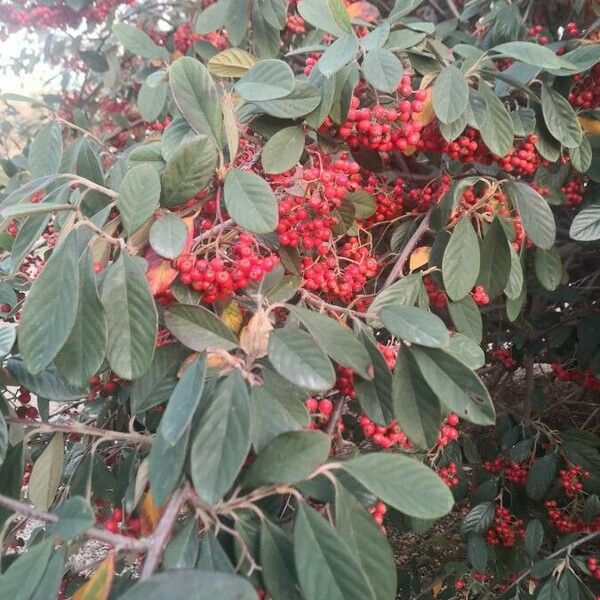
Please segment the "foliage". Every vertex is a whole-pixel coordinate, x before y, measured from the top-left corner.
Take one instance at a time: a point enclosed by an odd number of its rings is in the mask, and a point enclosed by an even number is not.
[[[0,514],[4,535],[0,596],[21,599],[193,598],[388,600],[395,598],[594,598],[600,571],[588,545],[600,532],[600,439],[596,434],[600,375],[599,250],[600,230],[600,27],[595,2],[458,2],[307,0],[231,0],[147,3],[94,0],[1,2],[0,35],[24,29],[44,40],[44,59],[63,67],[62,88],[35,99],[4,94],[8,110],[29,102],[43,115],[32,138],[3,157],[4,185],[0,192],[0,385]],[[385,530],[425,532],[457,502],[469,504],[461,526],[466,561],[446,563],[434,585],[422,588],[417,573],[397,568]],[[536,384],[536,364],[551,364],[554,378],[577,386],[586,414],[572,426],[556,422],[552,390]],[[113,547],[85,582],[69,559],[87,537]],[[500,393],[520,372],[525,379],[507,407]],[[21,514],[44,522],[23,543]],[[24,56],[12,66],[20,74],[28,69]]]

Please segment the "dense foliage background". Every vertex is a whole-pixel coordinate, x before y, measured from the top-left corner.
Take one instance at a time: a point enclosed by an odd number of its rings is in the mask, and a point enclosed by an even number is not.
[[[3,545],[0,597],[16,600],[138,598],[365,600],[479,598],[591,599],[600,598],[600,109],[600,6],[596,1],[382,0],[168,0],[0,0],[0,37],[24,45],[9,71],[25,79],[44,61],[55,75],[36,99],[5,92],[0,199],[0,517]],[[430,550],[418,541],[433,527],[441,541],[460,518],[452,555],[437,570],[420,568]]]

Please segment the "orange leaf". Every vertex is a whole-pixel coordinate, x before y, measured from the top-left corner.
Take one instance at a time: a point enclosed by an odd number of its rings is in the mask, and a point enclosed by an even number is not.
[[[178,275],[178,271],[171,266],[171,261],[162,258],[149,247],[144,256],[149,265],[146,273],[151,291],[154,296],[159,295],[165,292]]]
[[[144,496],[138,511],[140,517],[141,531],[142,535],[147,536],[154,532],[160,520],[163,510],[155,505],[151,491],[148,491]]]
[[[377,8],[368,2],[361,0],[347,6],[347,11],[351,19],[356,18],[361,19],[367,22],[375,22],[379,17],[379,12]]]
[[[193,242],[194,230],[194,217],[188,217],[182,219],[186,225],[188,229],[188,235],[184,249],[181,254],[187,254],[190,250]]]
[[[237,334],[241,327],[243,320],[243,315],[238,302],[232,301],[224,309],[220,317],[221,321],[234,333]]]
[[[414,270],[427,264],[429,261],[431,250],[431,246],[422,246],[414,250],[410,257],[409,266],[410,271],[414,271]]]
[[[435,113],[433,108],[432,99],[432,86],[425,89],[427,95],[423,103],[423,110],[419,113],[413,113],[412,116],[413,120],[419,122],[424,126],[428,125],[435,117]]]
[[[579,122],[584,132],[589,133],[596,135],[600,135],[600,122],[599,120],[581,117],[578,118]]]
[[[73,596],[73,600],[107,600],[110,592],[115,570],[115,557],[113,553],[109,553],[105,560],[101,564],[88,581],[81,587],[77,590]]]

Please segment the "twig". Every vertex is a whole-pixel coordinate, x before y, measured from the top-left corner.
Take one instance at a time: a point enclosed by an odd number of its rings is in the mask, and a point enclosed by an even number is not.
[[[429,230],[431,214],[431,209],[425,216],[404,247],[391,271],[388,276],[384,284],[383,289],[389,287],[402,273],[405,265],[413,251],[421,239]]]
[[[187,483],[176,491],[170,499],[156,529],[153,534],[149,537],[148,552],[140,577],[141,581],[146,580],[150,577],[157,567],[170,534],[174,523],[178,515],[181,508],[190,497],[190,489]]]
[[[6,422],[26,427],[31,427],[43,431],[54,432],[58,431],[103,438],[107,440],[121,441],[146,446],[152,445],[152,437],[143,434],[118,432],[85,425],[76,421],[65,421],[57,423],[51,422],[42,422],[30,419],[21,419],[17,417],[5,417]]]
[[[333,410],[329,421],[326,427],[325,431],[328,435],[332,435],[338,422],[345,404],[346,400],[346,396],[341,396],[337,401]]]
[[[93,527],[85,531],[84,535],[90,539],[94,539],[113,546],[118,549],[139,552],[144,552],[149,544],[146,539],[136,539]],[[0,505],[22,515],[48,523],[55,523],[60,519],[56,515],[39,510],[29,505],[4,495],[0,494]]]
[[[207,239],[222,232],[233,224],[233,219],[227,219],[221,223],[216,225],[210,229],[202,233],[193,240],[194,243]]]

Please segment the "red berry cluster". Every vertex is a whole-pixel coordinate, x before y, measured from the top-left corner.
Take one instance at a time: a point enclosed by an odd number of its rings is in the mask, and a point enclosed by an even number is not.
[[[581,35],[581,31],[576,23],[571,21],[572,22],[568,22],[565,26],[565,36],[571,38],[578,37]]]
[[[434,308],[442,309],[447,307],[448,303],[447,295],[444,291],[439,289],[437,285],[433,279],[429,277],[425,277],[423,280],[424,286],[429,298],[430,305]]]
[[[417,212],[425,212],[428,210],[443,197],[450,188],[452,182],[449,175],[445,174],[423,187],[414,187],[407,192],[405,203],[408,209],[412,209]]]
[[[598,563],[598,558],[591,556],[587,560],[587,567],[591,574],[593,575],[595,579],[600,580],[600,567]]]
[[[578,533],[594,531],[600,531],[600,516],[596,517],[591,523],[586,523],[578,514],[570,512],[569,508],[559,508],[556,499],[545,502],[546,511],[549,523],[561,533]]]
[[[414,115],[423,111],[423,103],[427,96],[426,90],[412,90],[410,76],[405,76],[399,88],[405,99],[396,104],[385,105],[377,104],[370,107],[359,108],[361,99],[353,95],[347,121],[337,129],[337,135],[346,141],[351,148],[363,147],[380,152],[403,151],[419,142],[422,123],[414,119]],[[333,124],[328,122],[323,127],[328,130]],[[411,101],[405,98],[414,94],[414,99]],[[403,93],[410,90],[408,94]]]
[[[567,200],[568,205],[572,207],[576,206],[582,202],[584,194],[584,183],[581,177],[577,177],[568,181],[561,187],[561,191],[564,193]]]
[[[30,404],[32,397],[30,392],[26,387],[20,386],[16,395],[16,400],[22,405],[17,407],[16,411],[18,418],[23,418],[36,419],[38,416],[38,411],[36,407],[32,406],[27,406]]]
[[[406,435],[399,427],[397,421],[392,421],[386,426],[382,426],[378,425],[369,419],[366,415],[363,414],[358,417],[358,422],[361,427],[364,437],[370,439],[377,445],[382,448],[390,448],[396,444],[403,449],[411,449],[411,444]]]
[[[596,377],[590,369],[584,371],[574,368],[568,369],[559,363],[552,363],[551,368],[554,374],[560,381],[569,382],[575,382],[581,385],[585,388],[594,391],[600,391],[600,378]]]
[[[516,544],[518,540],[523,539],[525,535],[525,530],[523,526],[523,520],[513,516],[507,508],[500,506],[496,506],[494,520],[491,527],[487,532],[485,537],[487,544],[508,548],[512,547]]]
[[[585,109],[592,109],[600,106],[600,63],[592,68],[590,72],[584,75],[578,74],[573,76],[574,85],[568,96],[569,102],[575,107]]]
[[[112,510],[112,511],[109,517],[105,518],[99,517],[99,523],[103,524],[104,529],[112,533],[119,533],[131,537],[139,537],[141,530],[141,522],[139,518],[128,515],[121,508],[117,507]]]
[[[384,517],[387,512],[387,507],[385,503],[381,501],[379,501],[372,505],[368,509],[376,523],[381,526],[384,531],[383,527],[383,523]]]
[[[538,24],[533,26],[529,28],[527,32],[528,36],[536,38],[540,45],[546,45],[549,41],[548,36],[539,34],[545,29],[542,25]]]
[[[583,489],[583,479],[591,478],[591,473],[584,470],[580,465],[575,465],[566,469],[562,469],[559,473],[560,479],[560,483],[564,490],[567,497],[572,498],[581,493]]]
[[[459,483],[457,465],[452,461],[449,465],[439,468],[438,474],[440,477],[448,487],[452,487],[458,485]]]
[[[483,286],[479,285],[474,287],[472,294],[473,299],[477,305],[483,306],[489,304],[490,299]]]
[[[491,357],[495,360],[501,362],[504,367],[508,369],[512,369],[517,366],[517,362],[512,356],[512,351],[510,347],[504,347],[495,349],[491,353]]]
[[[450,413],[442,425],[440,431],[437,442],[438,446],[443,447],[452,441],[458,439],[459,433],[457,427],[459,423],[459,419],[458,415],[454,413]]]
[[[234,292],[245,288],[252,282],[259,281],[278,264],[278,257],[271,253],[266,256],[258,255],[256,240],[251,236],[245,233],[241,233],[236,241],[231,247],[233,258],[229,257],[206,259],[190,255],[181,256],[173,263],[180,276],[180,281],[201,293],[203,302],[210,303],[225,298]]]
[[[93,376],[90,380],[90,392],[86,398],[87,402],[92,401],[99,395],[104,396],[110,396],[115,394],[118,390],[122,381],[122,380],[110,372],[103,380],[100,376]]]
[[[294,13],[287,16],[286,27],[291,33],[299,35],[304,35],[306,32],[306,23],[302,17],[298,13]]]

